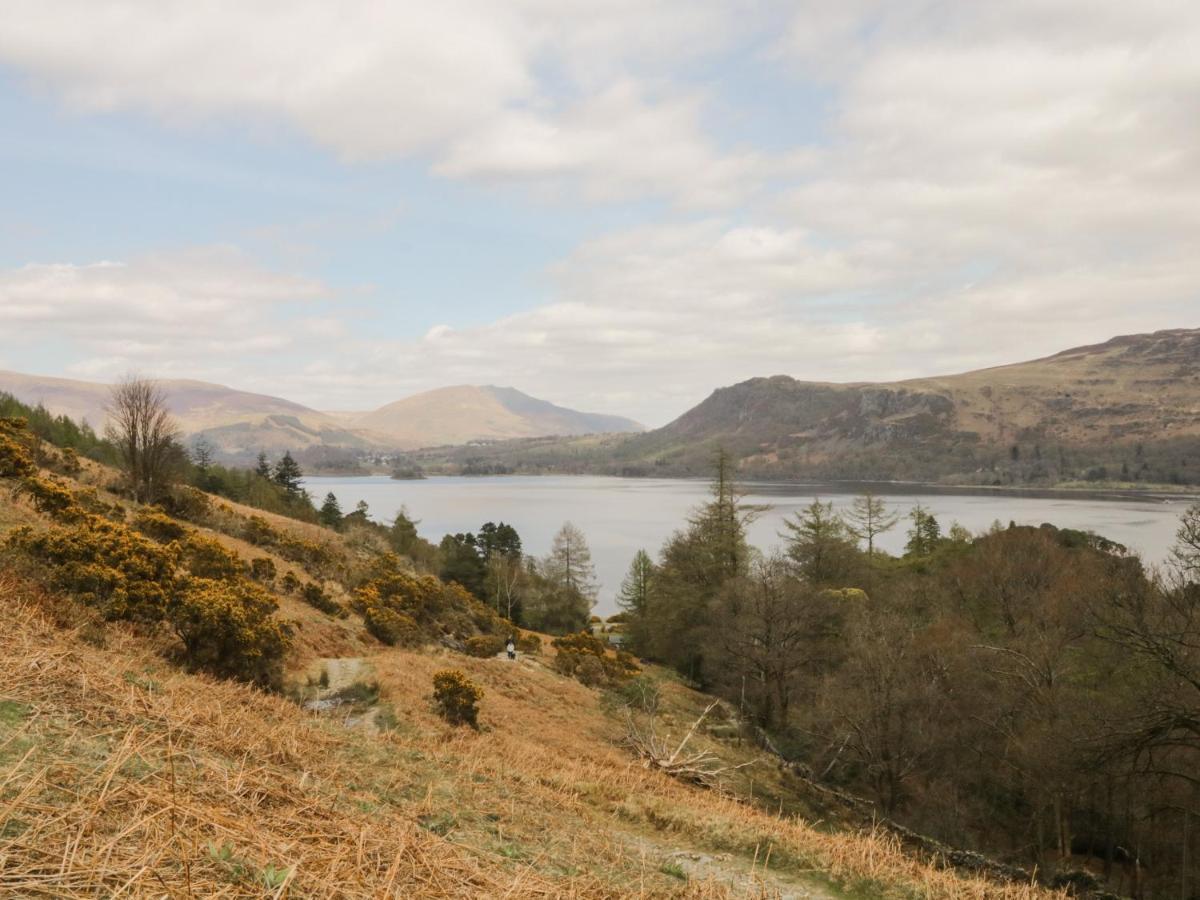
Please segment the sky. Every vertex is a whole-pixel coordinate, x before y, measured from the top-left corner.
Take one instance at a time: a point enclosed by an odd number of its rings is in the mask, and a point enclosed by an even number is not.
[[[284,397],[320,409],[368,409],[428,388],[464,383],[508,385],[559,404],[662,425],[725,384],[779,373],[819,381],[895,380],[1019,361],[1122,334],[1200,325],[1200,4],[1187,0],[981,0],[969,1],[445,0],[429,2],[0,0],[0,369],[104,381],[128,374],[197,378]]]

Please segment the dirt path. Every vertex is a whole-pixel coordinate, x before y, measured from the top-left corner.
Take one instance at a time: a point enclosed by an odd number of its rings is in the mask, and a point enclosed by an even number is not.
[[[765,900],[837,900],[838,895],[822,885],[780,869],[769,869],[759,861],[749,860],[737,855],[726,853],[715,853],[670,845],[649,837],[641,836],[631,840],[631,849],[656,865],[661,871],[673,874],[677,872],[689,881],[714,883],[729,887],[737,896]]]
[[[325,670],[328,680],[328,686],[321,691],[324,696],[328,696],[346,688],[358,681],[365,680],[365,676],[371,669],[362,657],[348,657],[346,658],[326,658],[319,660],[318,670]]]

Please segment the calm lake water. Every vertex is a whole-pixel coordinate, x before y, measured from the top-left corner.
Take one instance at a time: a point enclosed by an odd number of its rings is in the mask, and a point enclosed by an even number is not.
[[[572,476],[435,477],[418,481],[399,481],[384,477],[309,477],[305,484],[317,503],[332,491],[346,513],[365,500],[375,521],[388,522],[403,505],[417,521],[420,534],[436,544],[445,533],[476,531],[485,521],[507,522],[518,530],[526,553],[542,556],[548,551],[554,534],[566,520],[575,523],[587,537],[601,586],[597,614],[605,616],[616,612],[614,597],[635,552],[642,547],[655,556],[665,540],[684,523],[690,511],[707,498],[706,481]],[[1108,498],[945,493],[932,489],[883,485],[873,487],[896,512],[906,513],[918,502],[934,513],[946,531],[955,521],[974,532],[985,530],[995,521],[1034,525],[1047,522],[1060,526],[1094,531],[1141,553],[1148,563],[1165,560],[1188,500],[1137,500]],[[770,507],[750,526],[750,542],[764,551],[779,546],[783,520],[817,497],[845,509],[857,492],[845,486],[768,483],[748,484],[746,502]],[[902,551],[907,523],[903,521],[877,543],[892,554]]]

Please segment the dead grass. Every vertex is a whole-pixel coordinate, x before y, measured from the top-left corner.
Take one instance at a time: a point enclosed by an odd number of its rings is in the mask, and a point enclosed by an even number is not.
[[[413,755],[401,756],[399,738],[365,738],[304,714],[289,702],[236,685],[178,673],[141,652],[134,637],[113,628],[104,651],[64,635],[42,615],[36,588],[0,575],[0,593],[6,600],[10,619],[0,638],[0,849],[0,895],[30,897],[164,896],[175,897],[612,897],[613,884],[588,871],[553,873],[544,853],[529,858],[458,845],[436,834],[438,815],[455,816],[419,780]],[[479,752],[454,734],[434,740],[462,754],[446,775],[456,781],[480,768]],[[630,893],[648,896],[727,897],[719,886],[689,885],[683,890],[649,884]],[[397,795],[392,800],[371,790],[386,782]]]
[[[729,795],[689,786],[647,769],[617,744],[622,724],[602,695],[552,671],[542,659],[480,660],[441,650],[385,650],[366,636],[357,617],[334,621],[293,598],[280,596],[280,615],[296,627],[296,649],[287,666],[297,677],[319,657],[365,657],[380,686],[387,730],[347,729],[337,717],[315,717],[282,698],[174,670],[157,653],[163,644],[119,627],[71,632],[70,604],[0,570],[0,591],[8,616],[0,637],[0,894],[27,897],[556,897],[669,896],[711,898],[773,895],[797,885],[815,897],[852,896],[1029,899],[1056,896],[1028,886],[1002,886],[941,871],[907,857],[889,835],[833,833],[744,802],[757,789],[782,794],[784,779],[775,767],[751,766],[729,781]],[[429,704],[433,671],[459,667],[484,687],[480,732],[446,727]],[[707,700],[664,677],[664,727],[686,730]],[[706,875],[682,883],[670,855],[683,850],[717,855]],[[753,750],[697,732],[696,745],[734,764],[750,757]],[[223,534],[218,539],[245,558],[272,556],[281,574],[291,567],[274,554]],[[305,536],[316,527],[263,514],[279,527]],[[9,518],[26,519],[24,506],[0,502]]]

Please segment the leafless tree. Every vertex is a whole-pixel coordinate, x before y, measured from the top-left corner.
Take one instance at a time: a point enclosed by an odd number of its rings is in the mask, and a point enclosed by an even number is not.
[[[165,394],[155,381],[136,376],[129,376],[113,387],[107,413],[106,438],[116,446],[135,499],[141,502],[150,502],[157,498],[169,484],[171,471],[178,455],[179,428],[167,408]]]

